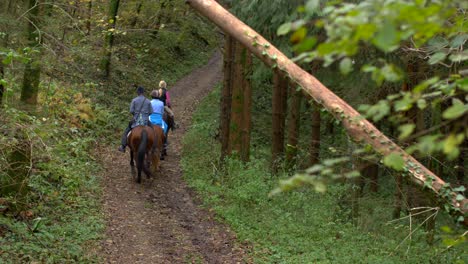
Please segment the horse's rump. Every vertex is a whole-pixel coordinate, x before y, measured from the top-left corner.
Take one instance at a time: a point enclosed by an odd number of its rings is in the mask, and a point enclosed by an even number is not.
[[[153,127],[147,126],[138,126],[133,128],[130,134],[128,139],[129,145],[131,152],[131,166],[133,163],[133,157],[136,156],[137,160],[138,176],[137,180],[139,183],[142,169],[147,175],[148,177],[152,174],[148,168],[150,164],[153,168],[153,172],[157,170],[159,166],[159,155],[155,153],[155,149],[158,144],[159,140],[157,140],[155,131]]]

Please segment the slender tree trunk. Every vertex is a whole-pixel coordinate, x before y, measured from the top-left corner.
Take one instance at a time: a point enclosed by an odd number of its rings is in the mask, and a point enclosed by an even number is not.
[[[89,0],[88,4],[86,24],[86,35],[89,35],[91,31],[91,25],[92,15],[93,1],[91,0]]]
[[[120,0],[112,0],[110,1],[109,10],[109,22],[110,26],[108,31],[106,34],[104,46],[104,56],[101,63],[104,74],[105,79],[108,79],[110,72],[111,61],[113,44],[114,40],[114,31],[116,27],[116,17],[118,13],[118,11]]]
[[[251,80],[252,66],[252,57],[249,51],[243,47],[243,63],[242,67],[243,71],[243,96],[242,119],[242,130],[241,141],[242,139],[241,148],[241,160],[245,162],[249,161],[250,153],[251,124],[252,92]]]
[[[138,21],[138,18],[140,14],[142,7],[143,3],[141,2],[140,1],[137,5],[136,10],[136,14],[133,19],[131,23],[131,28],[135,28],[136,25]]]
[[[320,152],[320,140],[321,120],[320,109],[318,105],[314,102],[313,104],[312,102],[312,124],[310,152],[310,164],[311,166],[316,164],[319,162]]]
[[[40,48],[41,43],[39,31],[38,27],[39,23],[39,12],[40,8],[36,5],[36,1],[38,5],[41,2],[34,0],[29,0],[29,6],[30,12],[28,13],[28,17],[29,21],[27,29],[28,39],[28,43],[29,47],[39,50],[38,54],[32,54],[31,58],[28,62],[25,67],[24,74],[23,83],[21,95],[21,101],[22,101],[28,104],[35,105],[37,104],[37,100],[39,87],[41,67],[40,62]]]
[[[288,81],[284,78],[283,78],[279,72],[275,70],[274,75],[274,85],[272,103],[272,169],[273,173],[277,173],[284,153],[284,146],[285,124],[285,109],[286,101],[285,90],[287,90],[288,85]]]
[[[2,80],[4,79],[4,66],[2,62],[1,61],[1,57],[0,60],[0,107],[1,107],[3,100],[4,89],[5,90]]]
[[[10,14],[12,7],[13,9],[13,2],[16,0],[9,0],[7,9],[6,9]]]
[[[300,132],[299,134],[300,126],[300,114],[302,99],[302,92],[297,90],[295,85],[291,83],[290,87],[291,99],[288,124],[288,143],[286,153],[286,161],[288,169],[294,168],[297,164],[298,144],[299,138]]]
[[[466,138],[463,143],[460,146],[460,154],[458,159],[457,170],[457,180],[459,185],[467,186],[467,180],[466,182],[467,172],[466,165],[466,161],[468,157],[468,141]]]
[[[221,94],[220,125],[221,152],[221,163],[226,156],[230,154],[229,140],[230,136],[230,121],[231,115],[232,93],[233,65],[234,42],[232,37],[226,34],[225,36],[224,51],[224,77],[223,86]]]
[[[240,156],[242,149],[242,121],[244,101],[243,84],[244,86],[243,71],[243,56],[245,53],[245,48],[239,42],[235,42],[234,57],[234,65],[232,83],[232,101],[231,108],[230,131],[229,133],[230,137],[230,142],[231,152],[236,152]]]

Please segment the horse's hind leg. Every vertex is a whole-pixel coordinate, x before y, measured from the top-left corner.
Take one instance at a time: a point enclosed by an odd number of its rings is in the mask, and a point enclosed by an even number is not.
[[[130,151],[130,166],[133,167],[134,167],[134,160],[133,151]]]

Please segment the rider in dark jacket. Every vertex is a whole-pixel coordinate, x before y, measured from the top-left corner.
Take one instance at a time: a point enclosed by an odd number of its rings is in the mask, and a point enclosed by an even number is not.
[[[131,129],[139,125],[149,125],[149,115],[153,113],[153,110],[150,102],[144,95],[144,88],[140,86],[137,89],[138,96],[133,99],[130,105],[130,112],[133,116],[132,120],[129,123],[122,136],[121,141],[121,145],[118,150],[124,153],[127,143],[127,136]]]

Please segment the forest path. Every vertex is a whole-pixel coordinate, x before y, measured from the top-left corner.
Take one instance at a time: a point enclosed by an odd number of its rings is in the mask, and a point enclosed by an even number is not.
[[[192,114],[199,101],[212,90],[215,85],[222,79],[222,55],[217,51],[206,65],[197,69],[174,85],[169,84],[173,108],[180,128],[169,136],[170,143],[166,160],[162,161],[160,174],[149,180],[143,175],[142,184],[137,184],[132,177],[130,171],[128,150],[125,155],[110,147],[104,152],[105,162],[103,204],[106,220],[106,236],[102,242],[102,256],[107,263],[240,263],[249,262],[242,248],[236,243],[234,234],[225,226],[214,221],[212,213],[198,207],[193,194],[182,179],[182,171],[179,164],[182,146],[182,138],[190,125]]]

